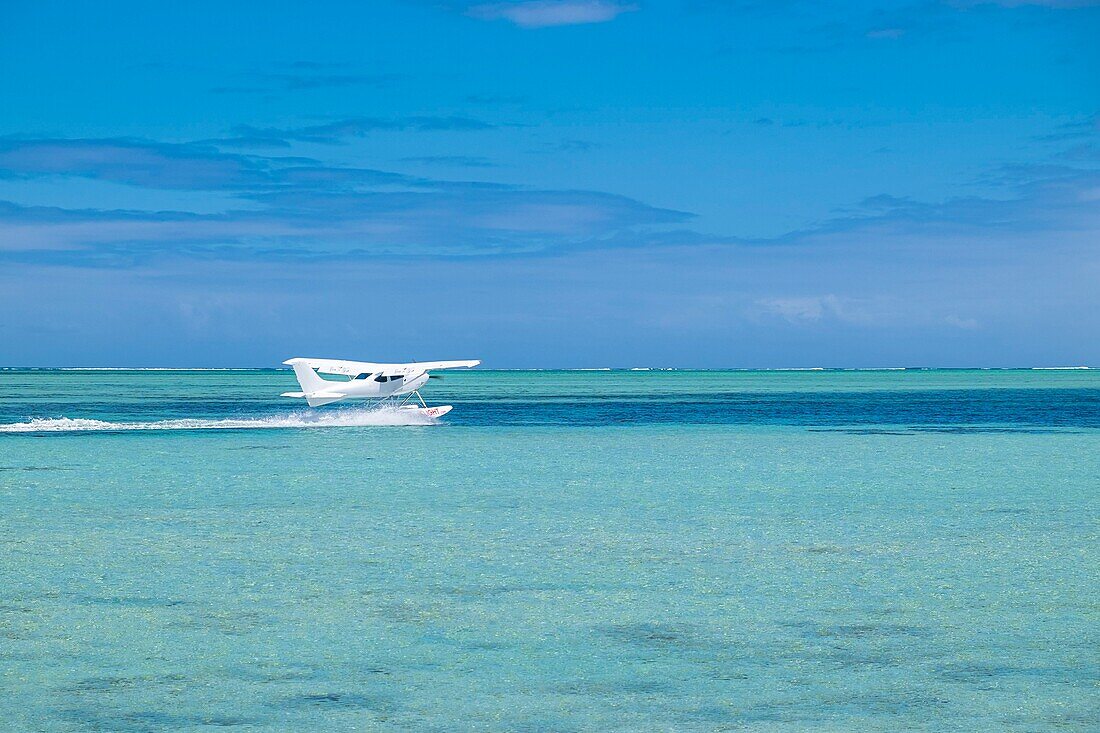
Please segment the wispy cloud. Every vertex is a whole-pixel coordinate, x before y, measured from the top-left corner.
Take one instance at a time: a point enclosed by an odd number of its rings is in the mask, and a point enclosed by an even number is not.
[[[435,156],[413,156],[401,158],[402,162],[420,163],[420,164],[449,166],[469,168],[486,168],[495,167],[495,164],[486,157],[479,156],[437,155]]]
[[[950,314],[943,319],[946,324],[962,330],[973,330],[979,328],[980,324],[977,319],[961,317],[955,314]]]
[[[529,153],[539,155],[548,155],[558,153],[582,153],[591,151],[601,147],[599,143],[581,139],[563,139],[553,142],[546,142],[540,147],[528,150]]]
[[[5,205],[0,211],[0,238],[8,252],[69,252],[75,260],[130,262],[136,255],[218,256],[235,257],[246,251],[258,256],[409,255],[479,255],[548,251],[585,243],[634,235],[644,242],[646,230],[687,221],[691,215],[648,205],[626,197],[594,191],[537,190],[491,183],[440,180],[371,169],[328,166],[310,159],[227,154],[208,146],[119,139],[8,140],[0,144],[0,176],[24,178],[75,177],[154,189],[228,192],[241,206],[215,215],[181,211],[83,210]]]
[[[830,294],[820,295],[773,296],[755,299],[744,311],[749,319],[763,326],[786,325],[807,333],[840,327],[845,328],[870,329],[921,324],[926,327],[936,328],[945,325],[956,331],[975,331],[982,328],[978,318],[961,316],[953,312],[943,313],[942,307],[932,309],[923,304],[915,312],[911,304],[891,293],[876,292],[859,296]]]
[[[798,297],[775,297],[757,300],[757,304],[764,312],[777,315],[792,323],[816,322],[830,314],[842,314],[844,310],[836,296],[831,294],[824,296]]]
[[[242,81],[213,87],[210,91],[220,94],[269,94],[281,91],[294,91],[363,86],[372,87],[384,87],[400,80],[402,75],[391,73],[366,73],[354,70],[351,64],[338,62],[297,61],[280,69],[245,72],[231,76]]]
[[[600,146],[590,141],[579,139],[566,139],[561,141],[557,144],[556,149],[560,151],[585,152],[592,150]]]
[[[432,185],[430,181],[393,172],[355,167],[327,166],[314,159],[301,157],[250,155],[224,152],[206,142],[175,143],[123,138],[61,139],[0,138],[0,178],[27,179],[58,177],[83,178],[155,189],[202,191],[230,191],[245,194],[277,189],[330,189],[355,187]]]
[[[517,2],[500,2],[475,5],[467,11],[470,16],[485,20],[504,19],[524,28],[538,28],[554,26],[600,23],[613,20],[621,14],[638,10],[637,4],[616,2],[612,0],[525,0]]]
[[[949,241],[952,236],[977,233],[992,243],[1009,233],[1033,236],[1045,232],[1090,231],[1100,233],[1100,210],[1092,203],[1100,194],[1100,170],[1049,165],[1006,168],[999,175],[1001,182],[1010,187],[1011,194],[1003,198],[961,197],[939,202],[928,202],[883,195],[867,198],[856,207],[814,227],[793,232],[773,240],[760,240],[760,243],[815,243],[842,242],[856,237],[874,236],[886,241],[902,237],[923,238],[927,241]]]
[[[267,130],[246,126],[238,126],[232,130],[229,136],[196,141],[194,143],[222,148],[239,149],[288,148],[292,147],[292,141],[279,133],[280,131],[271,129]]]
[[[355,86],[383,86],[398,80],[401,76],[394,74],[355,74],[351,73],[335,74],[331,73],[310,75],[287,73],[260,74],[258,78],[267,80],[288,91],[317,89],[322,88],[339,88]]]
[[[225,153],[210,145],[117,139],[8,139],[0,140],[0,176],[23,179],[73,177],[153,189],[223,192],[232,203],[215,215],[181,211],[136,211],[125,208],[79,209],[6,205],[0,209],[0,240],[9,257],[46,257],[53,261],[129,264],[140,257],[277,258],[410,256],[447,257],[534,254],[580,249],[736,247],[826,250],[871,241],[884,248],[918,240],[928,246],[946,246],[962,237],[990,244],[1032,236],[1037,244],[1064,233],[1100,232],[1100,171],[1063,165],[1025,166],[1002,170],[993,182],[1008,188],[1001,198],[969,197],[931,203],[881,194],[814,226],[769,239],[706,235],[685,228],[692,215],[604,192],[579,190],[540,190],[488,182],[455,181],[365,168],[332,166],[307,158]],[[830,301],[823,296],[794,294],[758,304],[765,310],[793,322],[847,317],[843,301]],[[481,168],[486,160],[459,156],[420,156],[407,162]]]
[[[893,27],[889,28],[877,28],[867,31],[866,36],[872,39],[896,39],[902,37],[906,33],[905,29]]]
[[[627,198],[597,192],[466,189],[458,188],[417,192],[308,193],[299,191],[255,195],[259,210],[236,210],[214,215],[162,212],[78,210],[0,205],[0,250],[10,259],[55,263],[125,266],[154,257],[217,259],[314,259],[324,257],[440,257],[529,254],[567,249],[633,231],[638,241],[645,241],[645,228],[684,221],[687,214],[654,208]]]
[[[1035,137],[1036,141],[1061,143],[1066,141],[1079,140],[1094,137],[1100,137],[1100,112],[1080,119],[1076,119],[1060,124],[1053,132]]]
[[[214,147],[186,143],[182,144],[123,138],[83,139],[29,139],[8,138],[0,140],[0,176],[29,178],[47,176],[75,176],[155,188],[178,189],[219,189],[261,185],[270,180],[272,168],[278,159],[253,157],[220,152]]]
[[[325,144],[339,144],[351,138],[361,138],[376,132],[411,131],[418,132],[461,131],[477,131],[495,129],[497,125],[473,118],[455,115],[451,116],[410,116],[389,118],[367,117],[348,118],[320,124],[288,128],[261,128],[245,125],[234,127],[229,137],[210,141],[228,147],[286,147],[292,142],[301,142]]]

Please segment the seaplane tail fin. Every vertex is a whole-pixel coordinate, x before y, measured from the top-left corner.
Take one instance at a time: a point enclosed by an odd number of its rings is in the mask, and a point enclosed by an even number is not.
[[[291,360],[291,364],[297,379],[302,389],[305,394],[324,391],[333,384],[321,378],[305,361]]]
[[[286,392],[282,396],[305,398],[309,407],[317,407],[344,399],[348,395],[334,390],[338,388],[339,383],[325,380],[318,376],[307,360],[292,359],[285,363],[291,364],[303,392]]]

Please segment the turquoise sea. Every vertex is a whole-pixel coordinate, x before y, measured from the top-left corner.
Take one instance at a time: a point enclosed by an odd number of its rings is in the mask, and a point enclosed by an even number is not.
[[[719,731],[1096,731],[1100,708],[1100,371],[451,371],[423,391],[429,403],[456,406],[438,425],[403,425],[401,416],[336,405],[312,411],[278,394],[298,388],[290,371],[88,371],[4,370],[0,378],[0,729],[16,731]]]

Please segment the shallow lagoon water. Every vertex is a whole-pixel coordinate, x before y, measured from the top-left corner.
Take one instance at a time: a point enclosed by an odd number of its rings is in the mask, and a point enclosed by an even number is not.
[[[429,402],[456,405],[436,426],[375,425],[389,418],[340,407],[309,413],[277,394],[295,387],[290,372],[4,371],[0,377],[0,728],[49,731],[286,730],[882,730],[1096,730],[1099,666],[1100,375],[1093,371],[715,372],[451,372],[424,392]]]

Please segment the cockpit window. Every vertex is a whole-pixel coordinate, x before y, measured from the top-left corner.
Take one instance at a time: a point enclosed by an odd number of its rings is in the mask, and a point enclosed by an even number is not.
[[[362,373],[353,377],[353,380],[364,380],[371,376],[369,373]]]
[[[379,374],[379,375],[375,377],[375,381],[378,382],[385,382],[389,381],[389,377],[385,376],[386,375]]]

